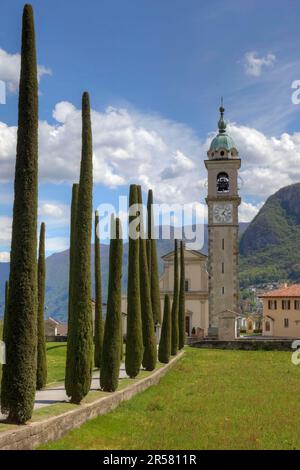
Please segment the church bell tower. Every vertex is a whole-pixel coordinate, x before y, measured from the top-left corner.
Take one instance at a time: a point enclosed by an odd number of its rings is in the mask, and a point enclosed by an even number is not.
[[[204,161],[208,174],[208,192],[206,201],[208,208],[208,263],[209,285],[209,335],[218,336],[219,316],[225,310],[230,310],[239,314],[238,254],[238,207],[241,201],[238,192],[238,173],[241,163],[238,152],[232,139],[226,132],[226,122],[224,118],[224,107],[220,106],[220,118],[218,124],[219,132],[213,140],[207,153],[208,159]]]

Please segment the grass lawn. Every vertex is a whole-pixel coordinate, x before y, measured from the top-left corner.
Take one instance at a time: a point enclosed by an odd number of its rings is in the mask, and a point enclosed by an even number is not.
[[[88,422],[79,429],[72,431],[59,441],[42,448],[51,449],[219,449],[300,449],[300,368],[291,364],[291,356],[290,352],[201,350],[187,348],[185,355],[161,381],[158,385],[151,388],[127,402],[121,404],[115,411]]]

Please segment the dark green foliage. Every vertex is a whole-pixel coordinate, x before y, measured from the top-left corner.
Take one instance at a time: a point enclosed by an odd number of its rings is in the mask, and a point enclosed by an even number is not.
[[[170,304],[169,295],[165,293],[164,304],[164,311],[161,335],[159,346],[158,356],[160,363],[168,363],[170,359],[171,351],[171,317]]]
[[[120,220],[112,218],[112,226],[115,224],[115,238],[111,238],[110,245],[109,281],[108,292],[107,310],[104,333],[101,367],[100,382],[101,388],[105,391],[112,392],[117,389],[119,376],[121,351],[121,294],[122,262],[122,251],[123,247]]]
[[[179,334],[178,329],[178,307],[179,301],[178,268],[178,243],[175,238],[174,245],[174,282],[173,299],[171,316],[172,318],[172,324],[171,347],[171,354],[176,356],[178,348],[178,338]]]
[[[72,386],[71,375],[71,371],[73,370],[73,366],[71,364],[74,358],[74,355],[72,350],[73,342],[71,339],[71,333],[73,330],[72,323],[73,301],[73,289],[75,266],[74,267],[75,259],[75,253],[76,223],[79,185],[77,184],[73,184],[72,191],[71,214],[70,227],[70,240],[69,263],[69,288],[68,311],[68,343],[66,359],[65,386],[68,397],[71,395]]]
[[[125,366],[127,375],[131,378],[136,377],[139,373],[143,357],[143,345],[142,328],[141,311],[140,288],[139,257],[139,239],[135,236],[136,240],[129,234],[128,274],[127,312],[127,328],[126,351]],[[129,203],[129,207],[138,203],[138,194],[136,185],[130,185]],[[129,214],[129,223],[130,225],[129,232],[133,231],[132,227],[138,214]],[[139,230],[139,226],[137,226],[137,233]]]
[[[153,216],[153,193],[151,189],[148,192],[147,208],[148,218],[148,225],[147,229],[148,233],[148,239],[151,241],[147,243],[147,253],[148,265],[150,263],[149,270],[151,278],[150,277],[151,287],[151,295],[152,309],[154,321],[154,324],[158,323],[161,324],[161,308],[160,297],[159,278],[157,256],[156,244],[155,233],[154,235],[155,230]]]
[[[299,249],[300,229],[300,206],[298,202],[300,197],[300,182],[292,185],[284,187],[268,198],[263,206],[242,235],[240,242],[240,283],[243,288],[255,284],[289,280],[294,283],[300,283],[300,253]]]
[[[37,324],[37,380],[36,384],[37,390],[44,388],[47,382],[47,363],[46,352],[45,333],[44,318],[45,296],[46,267],[45,260],[45,224],[42,222],[40,230],[39,250],[38,265],[38,301]]]
[[[143,339],[144,351],[142,365],[146,370],[151,371],[155,369],[157,358],[157,349],[151,301],[150,280],[148,268],[147,258],[146,241],[144,231],[142,203],[142,193],[141,186],[138,186],[138,202],[141,208],[140,213],[141,226],[140,227],[140,244],[139,248],[140,270],[140,287],[141,309],[142,323]]]
[[[1,408],[3,413],[9,413],[8,420],[15,423],[24,423],[31,418],[34,403],[36,384],[37,279],[37,265],[36,261],[37,247],[37,207],[38,185],[38,85],[33,11],[31,5],[25,5],[23,13],[21,63],[21,68],[19,90],[19,107],[16,162],[15,171],[15,190],[13,214],[9,290],[9,301],[7,310],[6,341],[6,364],[3,369],[1,392]]]
[[[80,403],[82,399],[86,396],[90,389],[92,374],[93,352],[93,339],[91,293],[91,240],[92,218],[92,193],[93,179],[92,156],[92,138],[89,95],[85,91],[82,98],[82,148],[81,165],[78,195],[75,238],[74,267],[73,291],[71,331],[68,335],[68,346],[71,345],[71,350],[73,357],[69,378],[70,382],[70,389],[68,394],[71,398],[71,403]]]
[[[103,335],[103,328],[102,305],[102,299],[101,276],[100,246],[100,242],[98,234],[99,216],[98,212],[96,210],[95,215],[95,243],[94,247],[95,251],[95,301],[95,324],[94,341],[95,345],[94,352],[94,366],[100,368],[102,351]]]
[[[182,240],[180,243],[180,285],[179,296],[178,319],[178,348],[179,350],[183,348],[185,344],[186,335],[185,332],[185,272],[184,249],[184,244]]]

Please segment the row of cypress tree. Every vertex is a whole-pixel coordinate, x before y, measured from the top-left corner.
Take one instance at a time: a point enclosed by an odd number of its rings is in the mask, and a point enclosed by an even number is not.
[[[37,242],[38,164],[38,84],[33,11],[31,5],[25,5],[23,13],[18,125],[10,272],[9,279],[6,289],[6,301],[4,325],[4,337],[6,344],[6,364],[3,368],[1,391],[1,411],[8,414],[9,422],[23,423],[31,418],[36,390],[45,386],[47,375],[44,329],[45,277],[45,224],[41,225],[38,263],[36,262]],[[73,403],[79,403],[90,389],[93,360],[93,339],[91,293],[91,245],[93,177],[92,154],[92,137],[89,94],[85,92],[82,97],[82,148],[79,185],[74,183],[72,193],[70,250],[68,325],[68,341],[65,384],[67,393]],[[146,370],[154,370],[157,358],[154,324],[161,323],[161,311],[156,247],[153,218],[153,195],[150,189],[147,204],[148,213],[147,236],[146,240],[143,223],[138,222],[134,229],[142,236],[129,238],[127,333],[125,366],[128,377],[136,377],[142,364]],[[95,213],[95,340],[94,359],[95,365],[101,368],[101,388],[112,392],[117,386],[123,347],[121,311],[122,242],[120,219],[112,219],[112,227],[117,235],[111,239],[107,315],[104,329],[101,309],[100,242],[96,232],[100,217]],[[171,323],[169,312],[169,300],[165,299],[165,314],[159,357],[163,358],[162,350],[176,354],[178,347],[183,347],[184,337],[181,330],[184,316],[184,280],[178,288],[178,265],[177,242],[175,240],[174,289]],[[141,186],[130,185],[130,207],[142,203]],[[132,212],[129,217],[129,224],[135,224],[139,214]]]

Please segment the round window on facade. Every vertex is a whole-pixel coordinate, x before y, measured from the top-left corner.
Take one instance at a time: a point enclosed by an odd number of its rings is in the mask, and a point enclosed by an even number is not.
[[[225,154],[226,153],[222,150],[220,153],[221,156],[224,156]]]

